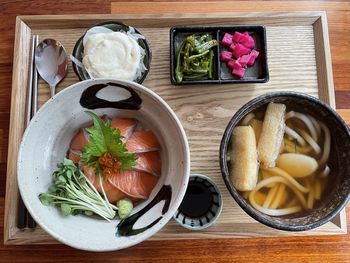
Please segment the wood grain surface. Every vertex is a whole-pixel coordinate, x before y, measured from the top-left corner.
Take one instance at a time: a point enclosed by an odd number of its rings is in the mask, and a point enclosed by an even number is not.
[[[242,239],[232,239],[168,241],[148,241],[126,250],[117,252],[94,254],[75,250],[62,245],[32,246],[0,246],[0,262],[22,262],[26,261],[37,262],[78,262],[84,260],[88,262],[142,262],[197,262],[201,261],[216,262],[248,261],[285,262],[346,262],[350,260],[350,234],[342,236],[270,238]],[[16,15],[31,14],[70,14],[93,13],[111,13],[110,1],[45,1],[32,1],[30,5],[24,1],[0,1],[0,8],[1,12],[0,23],[0,133],[0,150],[2,158],[0,158],[0,226],[3,226],[6,169],[11,87],[11,77],[14,41],[14,28]],[[223,10],[227,4],[231,7],[230,11],[240,11],[253,5],[255,11],[263,11],[281,8],[276,11],[301,10],[327,10],[328,19],[337,107],[339,112],[349,124],[350,122],[350,65],[349,61],[350,53],[349,28],[350,24],[349,17],[349,3],[345,1],[318,1],[306,2],[302,1],[284,2],[269,1],[263,2],[240,1],[232,10],[233,3],[220,2]],[[186,8],[196,11],[200,7],[206,10],[213,10],[218,4],[190,2],[181,4],[176,11],[181,12]],[[154,13],[158,5],[154,3],[139,9],[139,13]],[[128,12],[137,10],[139,3],[129,3]],[[113,11],[117,13],[116,6],[122,7],[126,5],[118,3],[112,5]],[[0,238],[4,235],[1,227]],[[158,12],[164,9],[160,3],[161,8]],[[170,10],[172,5],[168,4]]]
[[[207,174],[217,185],[221,191],[223,199],[223,210],[217,222],[210,228],[200,231],[190,231],[181,227],[173,219],[158,233],[149,239],[154,240],[213,238],[231,238],[266,236],[319,235],[342,234],[346,233],[345,212],[341,213],[329,223],[311,231],[289,233],[269,228],[257,222],[247,215],[234,201],[223,182],[219,166],[218,155],[221,137],[230,118],[244,103],[257,96],[272,91],[298,91],[316,96],[335,107],[334,91],[329,50],[328,31],[325,14],[321,12],[306,11],[308,12],[248,13],[224,13],[164,14],[156,19],[152,16],[138,14],[137,18],[127,14],[113,15],[101,17],[97,15],[81,15],[78,22],[74,16],[67,15],[59,16],[18,16],[18,28],[16,36],[16,45],[25,45],[20,42],[28,43],[27,39],[22,39],[26,32],[39,35],[41,39],[50,38],[59,39],[70,54],[77,40],[89,26],[110,19],[118,19],[139,29],[145,36],[150,44],[153,54],[150,73],[144,84],[165,99],[176,113],[184,127],[189,141],[191,153],[191,172]],[[246,25],[259,23],[266,25],[267,43],[267,52],[269,64],[270,80],[267,84],[238,85],[234,84],[218,85],[195,85],[182,87],[171,85],[169,77],[169,31],[171,26],[180,24],[195,25],[227,24],[225,23]],[[40,229],[19,231],[16,227],[16,211],[13,206],[17,203],[16,170],[16,156],[21,133],[23,127],[15,124],[24,122],[24,104],[12,103],[16,106],[11,111],[11,120],[9,133],[20,137],[11,137],[9,142],[5,222],[5,242],[12,244],[43,244],[57,242]],[[20,82],[14,82],[12,92],[14,98],[25,97],[25,89],[20,88],[28,83],[22,73],[18,74],[16,65],[26,65],[26,63],[14,63],[14,79],[24,80]],[[59,91],[79,81],[69,64],[67,77],[56,87]],[[39,106],[43,105],[50,97],[47,83],[40,79],[39,84]],[[16,51],[14,56],[17,61],[29,59],[28,54]],[[294,42],[298,42],[298,49],[295,49]],[[23,24],[28,25],[27,29],[23,28]],[[23,70],[24,66],[20,66],[19,69]],[[290,53],[294,56],[285,56]]]

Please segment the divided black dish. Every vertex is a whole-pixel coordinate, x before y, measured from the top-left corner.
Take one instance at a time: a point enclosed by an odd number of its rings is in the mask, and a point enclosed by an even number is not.
[[[172,27],[170,30],[170,62],[171,60],[170,67],[171,83],[176,85],[189,84],[201,84],[220,83],[219,78],[219,50],[218,46],[213,48],[214,54],[214,70],[213,79],[203,78],[204,79],[188,80],[184,79],[181,83],[177,83],[175,75],[176,63],[176,53],[187,36],[197,33],[208,33],[212,35],[212,37],[218,41],[217,36],[217,27],[189,26],[179,26],[177,27]]]
[[[266,30],[264,26],[233,26],[227,25],[225,26],[184,26],[172,27],[170,30],[170,69],[171,83],[176,85],[191,84],[214,84],[237,83],[266,83],[269,79],[269,75],[267,59]],[[220,54],[222,50],[226,50],[228,49],[220,44],[214,48],[214,66],[215,71],[212,79],[184,80],[180,83],[176,82],[175,74],[176,62],[176,52],[186,36],[196,33],[211,33],[213,36],[219,43],[224,33],[234,33],[235,31],[242,32],[248,31],[250,35],[254,38],[255,44],[255,49],[260,52],[254,66],[247,68],[245,75],[242,79],[240,79],[232,75],[226,64],[220,61]]]

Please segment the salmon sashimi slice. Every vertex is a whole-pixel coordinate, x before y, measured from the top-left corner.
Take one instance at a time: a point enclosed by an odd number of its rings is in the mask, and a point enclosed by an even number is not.
[[[85,165],[83,165],[82,168],[82,170],[84,174],[89,180],[91,182],[98,192],[101,192],[101,189],[99,184],[98,179],[95,172],[95,168]]]
[[[83,151],[85,145],[87,145],[89,141],[88,140],[88,136],[85,132],[84,129],[80,129],[80,130],[73,138],[70,145],[70,149],[74,150],[75,151]]]
[[[127,195],[116,187],[112,185],[109,181],[104,178],[102,179],[103,183],[103,186],[104,190],[109,202],[114,204],[118,201],[122,199],[127,197]],[[82,167],[83,172],[96,189],[98,192],[102,193],[102,190],[100,186],[99,181],[97,177],[95,172],[95,168],[86,165]]]
[[[88,144],[89,142],[89,137],[88,133],[85,129],[85,128],[81,128],[76,134],[71,141],[70,148],[72,150],[78,152],[76,151],[82,152],[84,148],[84,146]],[[108,121],[109,120],[107,115],[104,115],[100,118],[104,121]],[[93,127],[93,125],[90,125],[86,128],[89,128]]]
[[[123,192],[129,196],[134,198],[143,199],[147,199],[152,191],[157,182],[158,178],[154,176],[144,172],[135,170],[129,170],[124,172],[111,174],[108,178],[109,182]]]
[[[121,135],[127,139],[130,137],[134,130],[137,124],[137,120],[136,119],[126,118],[113,118],[111,122],[111,126],[116,129],[119,129],[121,133]]]
[[[131,136],[126,142],[126,147],[129,152],[135,153],[139,153],[153,151],[159,150],[160,146],[160,145],[156,137],[152,131],[135,131]]]
[[[77,151],[70,149],[68,153],[68,159],[72,160],[75,164],[79,163],[81,159],[80,156],[81,152],[79,151]]]
[[[105,191],[107,197],[109,202],[115,205],[118,201],[127,197],[128,196],[117,188],[108,183],[110,185],[111,185],[110,189],[106,190]]]
[[[160,176],[161,170],[161,159],[159,151],[153,151],[149,152],[141,153],[137,154],[136,165],[134,168],[138,170],[146,172],[156,176]]]
[[[131,135],[137,123],[138,122],[134,119],[118,118],[114,118],[111,123],[112,127],[121,129],[120,130],[122,135],[127,138]],[[76,134],[73,138],[70,145],[70,149],[74,150],[75,151],[83,151],[85,145],[88,144],[89,140],[89,136],[87,132],[84,128],[81,128]],[[108,121],[109,119],[107,115],[104,115],[100,118],[104,121]],[[88,128],[94,127],[93,126],[93,125],[88,126]]]

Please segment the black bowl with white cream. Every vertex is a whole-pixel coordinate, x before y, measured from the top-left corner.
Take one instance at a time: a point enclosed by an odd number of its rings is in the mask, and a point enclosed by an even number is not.
[[[137,82],[142,83],[145,79],[150,69],[151,57],[151,51],[145,37],[136,29],[119,22],[110,21],[98,24],[88,29],[82,37],[80,37],[75,46],[71,57],[74,70],[80,80],[84,80],[92,78],[97,78],[106,77]]]

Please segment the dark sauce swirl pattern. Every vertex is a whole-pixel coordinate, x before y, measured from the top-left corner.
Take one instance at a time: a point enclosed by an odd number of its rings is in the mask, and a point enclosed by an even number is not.
[[[163,185],[160,190],[151,202],[138,212],[124,219],[118,224],[117,229],[117,236],[130,236],[139,234],[150,228],[159,222],[163,218],[161,216],[156,219],[148,225],[142,228],[137,229],[133,229],[133,227],[140,217],[141,217],[161,201],[165,199],[165,203],[162,210],[162,215],[163,215],[168,211],[171,199],[172,193],[172,189],[170,185]]]
[[[142,100],[135,90],[128,86],[116,83],[110,82],[103,84],[96,84],[89,87],[82,93],[80,100],[80,105],[85,108],[89,109],[110,108],[120,109],[133,110],[138,110],[141,108]],[[127,99],[116,101],[108,101],[97,97],[96,94],[101,90],[109,86],[112,86],[127,90],[131,96]]]

